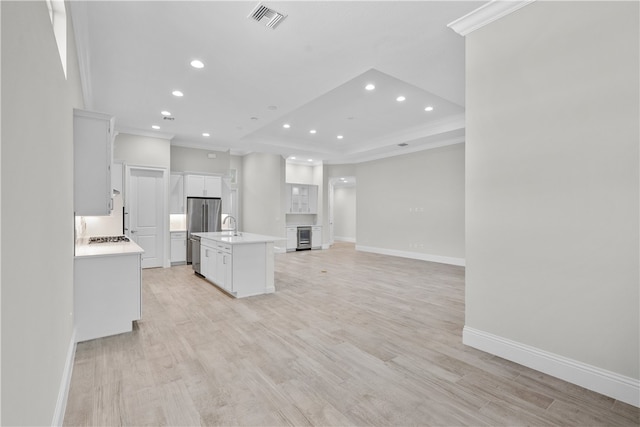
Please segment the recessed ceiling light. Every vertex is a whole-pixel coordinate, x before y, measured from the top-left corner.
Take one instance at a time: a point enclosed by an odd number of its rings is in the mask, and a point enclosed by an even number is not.
[[[433,111],[434,108],[431,106],[427,106],[424,110],[428,112]]]
[[[204,63],[201,61],[196,59],[191,61],[190,65],[195,68],[200,69],[204,67]]]
[[[165,110],[160,113],[164,116],[171,116],[171,113],[169,111]]]
[[[284,125],[283,123],[283,128],[289,129],[291,127],[290,124],[286,123]]]
[[[296,158],[297,157],[293,156],[289,158],[293,159],[291,160],[295,160]]]
[[[315,134],[318,132],[314,129],[313,129],[309,131],[309,133],[314,134]]]
[[[171,93],[175,96],[178,97],[182,97],[184,95],[183,92],[182,92],[178,90],[175,90]]]
[[[342,135],[337,135],[337,139],[342,139],[345,137]]]
[[[211,135],[208,133],[202,133],[202,136],[204,137],[208,137]]]
[[[367,90],[370,91],[375,89],[375,85],[371,83],[370,83],[365,86],[366,91]]]
[[[308,159],[308,162],[312,162],[314,160],[312,159]]]
[[[152,129],[159,130],[160,128],[160,126],[156,125],[152,125],[152,127],[151,125]]]
[[[395,101],[402,102],[406,100],[405,96],[399,96],[395,99],[397,100]]]

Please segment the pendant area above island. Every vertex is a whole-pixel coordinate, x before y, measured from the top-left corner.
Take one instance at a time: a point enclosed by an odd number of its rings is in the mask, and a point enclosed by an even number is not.
[[[192,233],[192,235],[200,237],[200,275],[233,297],[239,298],[264,294],[275,292],[274,269],[274,242],[285,238],[250,233],[212,232]]]

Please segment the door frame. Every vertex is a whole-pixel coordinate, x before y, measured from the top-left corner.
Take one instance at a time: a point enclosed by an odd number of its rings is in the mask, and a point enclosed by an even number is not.
[[[134,170],[158,172],[162,172],[162,193],[161,197],[162,215],[161,235],[162,245],[162,253],[160,254],[162,261],[162,267],[167,268],[171,266],[170,255],[169,211],[169,190],[170,184],[168,168],[154,167],[139,165],[133,165],[125,164],[125,186],[126,190],[125,195],[125,226],[129,232],[129,221],[128,210],[131,205],[130,200],[131,171]]]

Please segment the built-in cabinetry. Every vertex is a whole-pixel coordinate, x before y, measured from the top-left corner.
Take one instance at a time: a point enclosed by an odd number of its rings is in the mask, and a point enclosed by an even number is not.
[[[297,247],[297,226],[290,226],[286,227],[286,251],[295,251]]]
[[[221,177],[217,176],[195,175],[184,175],[185,183],[185,187],[186,197],[207,197],[220,198],[222,194]]]
[[[311,243],[312,249],[321,249],[322,247],[322,227],[320,226],[313,226],[312,229],[312,236]]]
[[[112,195],[111,168],[113,158],[114,116],[82,110],[74,109],[74,210],[76,215],[89,216],[108,216],[113,206]]]
[[[274,241],[279,238],[245,233],[236,237],[226,236],[222,233],[197,233],[201,238],[201,268],[200,273],[209,281],[231,295],[238,298],[274,292]]]
[[[234,294],[233,267],[233,253],[232,246],[228,244],[206,240],[201,240],[201,246],[202,274],[210,281],[230,293]]]
[[[182,174],[171,173],[170,178],[170,214],[185,214],[184,178]]]
[[[171,264],[182,264],[186,262],[187,246],[186,231],[179,231],[177,232],[171,232]]]
[[[132,321],[141,319],[141,257],[140,253],[115,255],[76,257],[74,261],[74,318],[77,342],[128,332],[132,330]]]
[[[297,238],[298,226],[286,226],[286,251],[289,252],[297,250]],[[311,249],[322,249],[322,226],[311,226],[312,233],[311,234]]]
[[[286,186],[286,199],[285,203],[286,213],[301,214],[317,214],[318,198],[318,185],[296,184],[287,183]]]

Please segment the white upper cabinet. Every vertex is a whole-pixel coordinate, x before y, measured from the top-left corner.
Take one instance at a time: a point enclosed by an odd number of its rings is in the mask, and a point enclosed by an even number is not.
[[[298,184],[286,184],[286,213],[305,214],[317,214],[317,202],[318,186],[314,185]]]
[[[112,208],[112,192],[111,167],[113,160],[114,117],[104,114],[74,109],[74,210],[76,215],[89,216],[100,216],[109,215]]]
[[[185,200],[184,193],[184,180],[182,174],[173,174],[173,172],[170,176],[170,214],[185,214],[185,208],[184,204]]]
[[[186,197],[211,197],[220,198],[222,194],[221,177],[216,176],[194,175],[186,175],[185,178],[186,182],[185,186],[186,190]]]

